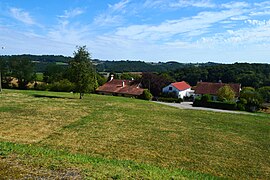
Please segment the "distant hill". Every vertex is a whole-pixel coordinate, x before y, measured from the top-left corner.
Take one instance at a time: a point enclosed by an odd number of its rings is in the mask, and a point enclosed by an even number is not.
[[[118,73],[125,72],[164,72],[171,71],[188,66],[192,65],[191,64],[187,64],[175,62],[168,62],[150,63],[142,61],[130,61],[128,60],[124,61],[125,60],[119,61],[103,61],[97,60],[97,70],[100,72],[114,72]]]
[[[95,59],[94,58],[93,63],[95,65],[98,72],[113,72],[117,73],[126,72],[164,72],[173,71],[182,68],[190,66],[194,66],[194,64],[188,63],[179,63],[174,61],[164,62],[160,62],[156,63],[152,62],[136,61],[125,60],[117,61],[112,61]],[[68,57],[60,55],[13,55],[11,56],[0,56],[1,58],[6,59],[13,57],[16,57],[27,58],[31,60],[36,63],[36,71],[39,72],[44,72],[45,69],[48,64],[53,63],[54,63],[65,66],[70,61],[72,57]]]

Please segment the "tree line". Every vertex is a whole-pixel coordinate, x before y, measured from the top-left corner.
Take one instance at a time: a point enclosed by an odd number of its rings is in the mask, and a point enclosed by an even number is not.
[[[236,63],[234,64],[218,64],[210,66],[200,66],[196,67],[196,66],[181,68],[177,70],[169,72],[169,75],[177,81],[183,80],[187,82],[192,86],[196,85],[198,81],[211,82],[217,82],[221,81],[225,83],[240,83],[244,87],[251,87],[258,88],[264,86],[270,86],[270,64],[259,64],[253,63],[255,64],[243,63]]]
[[[1,81],[0,81],[4,88],[10,88],[11,82],[14,78],[17,80],[17,85],[15,85],[15,88],[23,89],[27,89],[29,84],[34,82],[34,89],[46,90],[48,89],[52,90],[61,91],[71,90],[76,93],[80,93],[80,100],[85,93],[93,92],[98,86],[98,76],[93,65],[91,61],[91,56],[85,46],[82,47],[77,47],[77,49],[74,53],[74,57],[69,60],[67,66],[63,67],[56,64],[48,66],[46,68],[43,79],[46,82],[38,84],[36,81],[37,77],[35,71],[35,63],[30,58],[24,57],[12,56],[8,58],[1,58],[0,64],[1,76]]]

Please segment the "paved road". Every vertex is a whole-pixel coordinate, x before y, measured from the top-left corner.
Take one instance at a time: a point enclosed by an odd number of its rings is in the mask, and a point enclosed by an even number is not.
[[[171,103],[161,102],[153,101],[157,103],[166,105],[176,107],[181,109],[185,109],[202,110],[209,111],[220,112],[229,113],[242,114],[257,115],[253,113],[239,111],[227,110],[215,109],[211,108],[197,107],[193,107],[192,104],[194,102],[182,102],[181,104],[179,103]]]

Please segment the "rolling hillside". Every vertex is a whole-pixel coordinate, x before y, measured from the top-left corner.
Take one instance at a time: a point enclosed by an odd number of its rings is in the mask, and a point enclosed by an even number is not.
[[[31,178],[35,177],[66,178],[126,179],[215,179],[222,178],[245,179],[268,179],[270,174],[270,149],[270,116],[266,114],[250,115],[243,115],[190,110],[183,110],[140,100],[118,97],[94,95],[86,95],[84,100],[79,100],[77,95],[66,93],[58,93],[50,92],[5,90],[0,96],[0,177],[9,178]]]

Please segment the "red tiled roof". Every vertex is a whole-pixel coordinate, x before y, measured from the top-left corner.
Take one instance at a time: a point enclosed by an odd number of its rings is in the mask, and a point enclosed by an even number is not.
[[[173,86],[179,90],[180,90],[182,91],[187,89],[190,88],[192,87],[184,81],[180,81],[182,82],[178,82],[172,83]]]
[[[237,97],[240,95],[240,91],[241,85],[239,84],[234,84],[218,83],[202,82],[198,82],[196,87],[195,90],[195,94],[204,94],[217,95],[217,91],[222,87],[226,85],[229,85],[234,91]]]
[[[99,87],[96,91],[98,92],[113,93],[119,94],[136,95],[141,95],[143,92],[145,90],[139,87],[139,84],[134,83],[134,81],[126,80],[122,80],[114,79],[110,81]],[[124,87],[123,85],[124,82]]]

